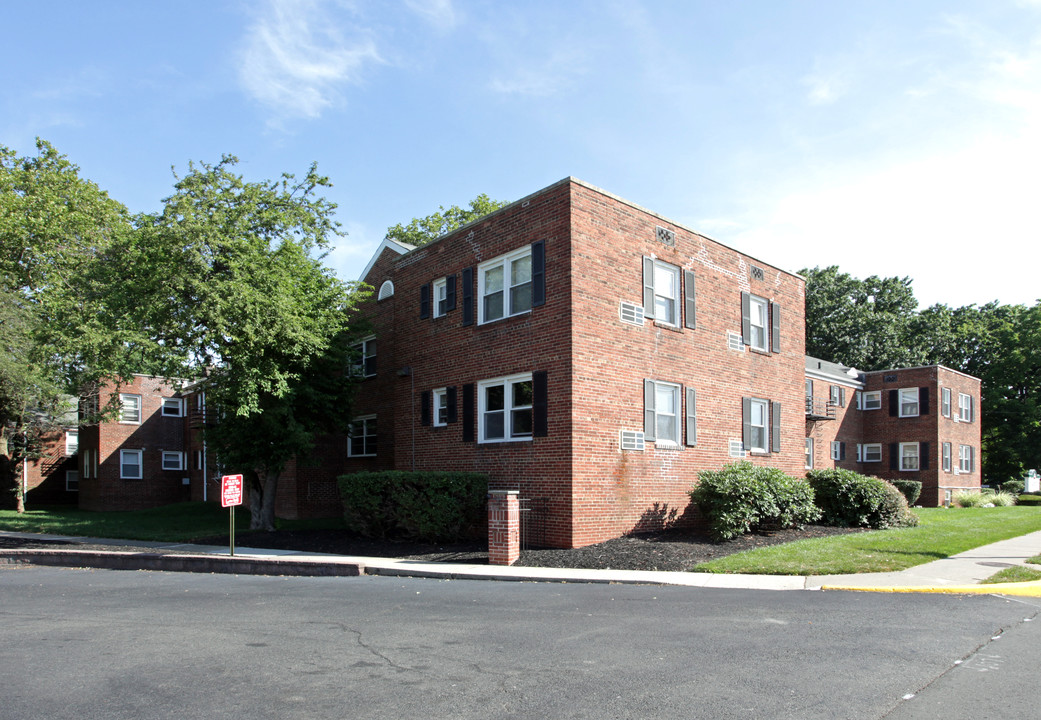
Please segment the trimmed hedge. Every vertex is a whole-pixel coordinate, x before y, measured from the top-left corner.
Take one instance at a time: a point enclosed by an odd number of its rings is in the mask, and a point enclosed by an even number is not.
[[[348,528],[364,536],[381,538],[398,537],[436,542],[451,541],[475,537],[481,533],[486,521],[487,476],[475,473],[385,471],[352,473],[338,477],[338,482],[345,509],[345,521]]]
[[[728,465],[717,471],[701,471],[698,475],[700,484],[689,493],[692,500],[707,518],[712,535],[719,540],[727,540],[752,531],[773,526],[788,528],[815,521],[819,518],[820,512],[813,502],[813,491],[807,483],[787,475],[778,469],[758,466],[743,461]]]
[[[918,518],[909,509],[907,500],[903,493],[892,484],[878,478],[861,475],[849,470],[836,468],[832,469],[813,470],[807,473],[807,480],[814,490],[816,503],[821,508],[825,524],[843,527],[860,527],[883,528],[913,526],[918,524]]]
[[[920,481],[901,479],[890,480],[889,482],[903,493],[909,506],[912,506],[919,499],[923,485]]]
[[[1025,481],[1020,479],[1011,479],[999,485],[1000,490],[1015,495],[1019,495],[1023,493],[1025,488]]]
[[[1041,495],[1031,494],[1020,494],[1017,500],[1017,505],[1030,506],[1037,506],[1041,505]]]

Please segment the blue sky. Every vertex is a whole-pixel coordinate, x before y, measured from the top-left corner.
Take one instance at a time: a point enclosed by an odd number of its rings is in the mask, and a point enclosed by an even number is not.
[[[343,278],[356,280],[389,226],[485,194],[513,201],[571,174],[785,270],[834,264],[853,275],[911,276],[920,304],[1034,303],[1041,295],[1041,0],[862,1],[472,0],[184,0],[176,2],[38,0],[1,3],[0,143],[31,154],[36,135],[51,141],[90,178],[133,211],[155,211],[172,189],[171,165],[183,171],[190,160],[216,163],[225,152],[240,157],[239,170],[251,180],[304,172],[313,160],[335,185],[328,193],[347,234],[327,259]]]

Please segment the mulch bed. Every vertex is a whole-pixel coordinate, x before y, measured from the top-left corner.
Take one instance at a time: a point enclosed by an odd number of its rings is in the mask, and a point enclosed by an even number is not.
[[[822,526],[807,526],[801,529],[777,530],[743,536],[720,544],[702,534],[674,531],[624,537],[576,549],[524,549],[517,565],[535,567],[636,570],[687,571],[699,563],[741,551],[803,539],[855,532],[862,529]],[[394,557],[429,561],[474,564],[487,564],[487,544],[483,542],[437,544],[392,540],[377,540],[354,537],[344,531],[314,530],[237,533],[236,548],[268,548],[367,557]],[[61,548],[84,550],[130,549],[75,542],[0,537],[0,548]],[[224,535],[196,541],[206,545],[227,545],[229,539]],[[190,546],[167,550],[139,547],[141,551],[191,553]]]

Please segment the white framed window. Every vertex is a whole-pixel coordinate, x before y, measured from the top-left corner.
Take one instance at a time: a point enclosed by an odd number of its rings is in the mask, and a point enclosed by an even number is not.
[[[749,300],[749,346],[766,352],[769,348],[769,304],[767,300],[758,296],[750,295]]]
[[[448,421],[448,409],[449,409],[447,388],[434,389],[431,395],[433,408],[432,409],[433,413],[432,420],[434,426],[446,426]]]
[[[845,407],[845,388],[833,384],[830,388],[830,403],[836,407]]]
[[[348,456],[353,457],[371,457],[377,454],[376,446],[377,432],[376,415],[357,417],[352,422],[350,429],[348,443]]]
[[[882,445],[879,443],[869,443],[867,444],[858,445],[858,462],[882,462]]]
[[[494,259],[478,266],[478,323],[481,324],[531,311],[532,305],[532,251],[530,245],[519,250]]]
[[[899,443],[900,463],[900,471],[915,471],[919,470],[919,443],[916,442],[912,443]]]
[[[97,450],[93,448],[83,448],[80,453],[82,460],[82,472],[81,477],[86,478],[92,478],[97,476],[96,468],[97,460]]]
[[[142,461],[143,459],[143,451],[139,449],[133,450],[120,450],[120,479],[142,479],[143,475]]]
[[[448,289],[447,282],[447,276],[433,282],[433,314],[434,318],[446,316],[448,300],[447,293]]]
[[[943,417],[951,417],[951,407],[952,393],[950,388],[945,387],[941,389],[941,413]]]
[[[78,492],[79,488],[79,472],[76,470],[67,470],[65,477],[65,489],[69,492]]]
[[[807,469],[813,469],[814,439],[809,437],[805,439],[805,463],[804,467]]]
[[[942,443],[942,467],[944,471],[948,473],[952,471],[952,445],[949,441]]]
[[[353,368],[353,372],[356,377],[372,377],[376,375],[376,356],[377,348],[375,336],[365,339],[354,346],[356,355]]]
[[[750,443],[747,449],[753,452],[765,453],[769,451],[769,401],[751,398],[749,419],[750,431]]]
[[[202,450],[194,450],[194,464],[196,470],[203,470],[204,460],[204,454]]]
[[[973,447],[968,445],[959,445],[959,469],[961,473],[970,473],[974,470],[973,455]]]
[[[65,455],[68,456],[76,455],[78,451],[78,430],[67,430],[65,433]]]
[[[919,415],[919,388],[906,388],[898,390],[899,417],[915,417]]]
[[[165,417],[183,417],[183,399],[170,397],[162,399],[161,415]]]
[[[487,380],[478,383],[478,412],[479,442],[529,441],[533,436],[533,382],[531,372],[512,376]]]
[[[120,404],[121,406],[119,423],[140,424],[142,415],[141,396],[136,394],[120,394]]]
[[[162,451],[162,470],[184,470],[184,455],[182,452],[166,451]]]
[[[844,443],[840,441],[831,441],[831,459],[834,461],[841,461],[845,459],[845,450]]]
[[[645,302],[644,313],[646,317],[652,318],[658,323],[678,328],[680,321],[680,267],[652,258],[645,258],[644,282],[645,286],[644,291]]]
[[[860,410],[876,410],[880,409],[882,404],[881,395],[881,391],[869,391],[867,392],[861,392],[858,397],[860,398]]]
[[[958,401],[959,411],[959,419],[963,422],[973,422],[973,399],[971,395],[959,393]]]
[[[679,447],[681,440],[681,385],[659,381],[645,381],[645,433],[653,432],[652,440],[658,445],[673,447]]]

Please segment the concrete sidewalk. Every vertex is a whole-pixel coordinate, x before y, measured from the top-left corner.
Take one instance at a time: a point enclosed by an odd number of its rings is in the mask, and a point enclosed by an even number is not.
[[[0,549],[0,564],[18,563],[101,568],[274,575],[333,576],[381,575],[454,579],[677,585],[699,587],[780,590],[873,590],[889,592],[943,592],[1001,594],[1017,594],[1041,597],[1041,582],[978,586],[979,581],[1008,566],[1025,564],[1026,559],[1041,553],[1041,531],[985,546],[899,572],[828,576],[726,575],[718,574],[647,571],[568,569],[440,563],[388,558],[344,556],[242,547],[231,557],[227,547],[126,541],[0,532],[0,537],[58,540],[110,546],[112,550],[36,549]]]

